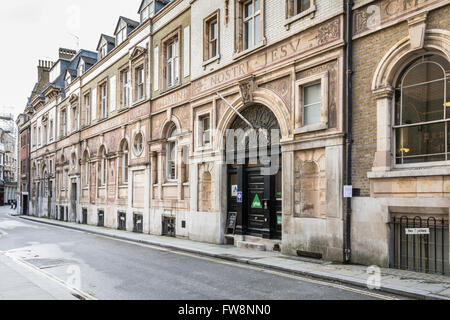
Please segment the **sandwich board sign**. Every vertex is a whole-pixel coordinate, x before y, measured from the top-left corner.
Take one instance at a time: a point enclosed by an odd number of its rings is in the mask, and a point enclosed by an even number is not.
[[[256,194],[252,204],[251,207],[253,209],[262,209],[262,205],[259,197],[258,194]]]

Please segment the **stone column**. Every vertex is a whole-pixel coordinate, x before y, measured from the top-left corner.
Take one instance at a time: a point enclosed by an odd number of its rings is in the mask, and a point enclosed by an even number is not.
[[[158,189],[159,191],[158,200],[162,200],[163,196],[162,191],[163,191],[162,187],[163,179],[164,166],[163,165],[163,156],[162,152],[158,152],[157,156],[158,166]]]
[[[189,166],[190,172],[190,194],[191,192],[190,201],[190,208],[191,212],[197,212],[198,210],[198,163],[193,163]]]
[[[184,166],[183,159],[183,148],[180,146],[177,151],[177,161],[178,181],[178,200],[183,200],[184,198],[183,185],[185,178]]]
[[[150,233],[150,203],[151,205],[150,197],[145,197],[144,202],[143,226],[143,232],[146,233]],[[145,169],[145,184],[144,188],[145,194],[149,195],[150,190],[152,190],[151,171],[152,169],[147,165]],[[133,214],[131,214],[131,219],[133,219]]]
[[[391,167],[391,137],[392,131],[391,126],[392,124],[391,115],[393,104],[393,99],[394,89],[390,87],[385,87],[373,91],[377,100],[377,149],[373,166],[372,171],[389,171]]]
[[[154,197],[153,186],[155,185],[157,176],[158,173],[156,169],[157,159],[157,153],[155,152],[151,152],[150,155],[150,199],[154,199]]]

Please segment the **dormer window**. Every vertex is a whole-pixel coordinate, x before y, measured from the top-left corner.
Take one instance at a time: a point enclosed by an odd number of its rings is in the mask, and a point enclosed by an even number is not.
[[[71,76],[69,72],[66,73],[65,82],[65,86],[68,87],[71,83]]]
[[[127,35],[127,27],[126,25],[117,33],[116,38],[117,45],[121,44],[125,39],[126,41]]]
[[[145,21],[149,18],[151,18],[154,14],[154,3],[153,1],[149,1],[147,0],[145,4],[144,8],[141,12],[141,23]]]
[[[102,45],[100,51],[100,59],[103,59],[107,54],[107,45],[106,43]]]
[[[78,67],[78,73],[77,71],[78,76],[80,76],[84,73],[85,67],[85,65],[83,61],[81,60]]]

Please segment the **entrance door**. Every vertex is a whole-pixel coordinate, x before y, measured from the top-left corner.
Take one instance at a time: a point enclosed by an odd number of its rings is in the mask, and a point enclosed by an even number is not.
[[[261,169],[264,168],[260,165],[234,165],[230,166],[228,172],[228,214],[237,213],[237,217],[236,234],[248,235],[268,239],[281,239],[282,235],[282,203],[281,168],[276,175],[263,175]],[[236,197],[242,191],[242,197]]]
[[[28,215],[28,197],[27,195],[23,195],[22,200],[22,206],[23,210],[22,214],[24,215]]]
[[[69,221],[74,222],[76,221],[77,211],[77,185],[76,183],[72,183],[71,194],[71,217],[69,220]]]
[[[271,110],[263,105],[256,104],[246,107],[241,113],[241,117],[236,116],[227,133],[226,156],[228,161],[230,153],[234,153],[234,164],[230,165],[228,169],[228,214],[237,216],[235,234],[248,235],[270,239],[281,239],[282,234],[281,171],[281,160],[277,164],[272,163],[273,157],[280,155],[281,149],[279,143],[281,137],[279,125],[277,119]],[[244,164],[236,159],[242,159],[247,158]],[[274,169],[278,166],[278,173],[269,169]],[[264,168],[265,165],[271,165],[271,168]],[[273,173],[273,175],[266,175],[266,173]],[[260,164],[251,164],[258,161]]]
[[[246,206],[247,210],[247,234],[249,235],[267,238],[270,238],[270,228],[269,224],[270,216],[270,211],[268,204],[269,199],[265,199],[265,177],[261,173],[261,167],[246,168],[247,184],[247,194],[248,194]]]
[[[50,181],[48,181],[47,190],[47,197],[48,195],[47,203],[48,217],[51,218],[52,218],[52,182]]]

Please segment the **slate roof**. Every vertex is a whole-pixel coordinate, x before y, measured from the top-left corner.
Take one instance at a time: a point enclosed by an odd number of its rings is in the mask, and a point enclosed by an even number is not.
[[[140,14],[146,4],[150,3],[149,2],[148,0],[142,0],[141,4],[139,8],[138,13]],[[155,1],[163,4],[167,4],[171,1],[169,0],[157,0]]]
[[[104,39],[110,44],[115,45],[115,38],[104,34],[101,34],[97,47],[97,51],[99,51],[100,47],[100,45],[103,39]]]
[[[122,20],[128,25],[126,26],[133,28],[131,29],[135,29],[138,25],[139,27],[139,22],[133,20],[122,16],[120,16],[117,23],[114,33],[115,34],[117,34],[119,26]]]

